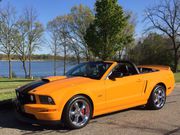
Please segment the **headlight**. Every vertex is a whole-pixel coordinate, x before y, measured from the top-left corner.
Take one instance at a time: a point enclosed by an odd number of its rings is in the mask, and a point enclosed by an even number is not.
[[[46,104],[55,105],[54,101],[53,100],[50,96],[39,96],[40,102],[42,104]]]

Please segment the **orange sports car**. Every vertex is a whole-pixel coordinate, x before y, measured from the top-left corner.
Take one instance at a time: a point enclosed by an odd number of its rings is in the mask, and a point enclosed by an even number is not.
[[[127,61],[106,61],[104,62],[88,62],[82,63],[76,66],[67,72],[65,76],[55,76],[44,78],[38,81],[36,81],[16,89],[17,99],[15,102],[17,111],[18,117],[26,121],[37,123],[52,123],[61,122],[67,127],[72,129],[76,129],[84,127],[89,121],[92,117],[125,109],[137,106],[144,105],[149,108],[154,110],[161,109],[164,105],[166,100],[166,96],[170,94],[174,88],[175,83],[173,74],[170,68],[166,66],[136,66],[132,63]]]

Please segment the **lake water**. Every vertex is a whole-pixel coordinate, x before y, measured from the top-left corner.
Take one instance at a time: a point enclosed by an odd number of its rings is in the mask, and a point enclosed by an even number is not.
[[[41,77],[52,76],[54,72],[53,61],[32,61],[32,76],[35,77]],[[22,65],[23,64],[19,61],[12,61],[12,70],[18,78],[19,77],[24,77],[24,71]],[[3,77],[8,77],[8,61],[0,61],[0,76]],[[58,61],[57,64],[57,75],[63,75],[63,61]],[[75,65],[77,65],[73,62],[67,62],[66,71],[73,67]],[[27,65],[28,66],[28,62]],[[28,71],[28,67],[27,68]]]

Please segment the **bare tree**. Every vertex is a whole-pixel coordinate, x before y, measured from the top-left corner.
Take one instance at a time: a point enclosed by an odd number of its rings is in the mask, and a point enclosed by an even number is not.
[[[56,25],[56,21],[50,21],[47,26],[47,29],[50,33],[51,39],[50,48],[53,54],[54,60],[54,76],[58,75],[57,74],[57,56],[60,52],[59,42],[58,39],[59,39],[58,30]]]
[[[158,30],[164,34],[165,34],[171,39],[172,43],[172,48],[174,56],[174,71],[177,72],[178,63],[179,59],[179,53],[180,43],[178,43],[180,39],[180,1],[178,0],[161,0],[159,4],[155,5],[154,7],[148,8],[145,11],[145,21],[149,21],[147,22],[152,24],[151,25],[147,30]]]
[[[17,55],[19,59],[22,63],[24,72],[25,74],[25,78],[29,77],[28,76],[26,62],[28,59],[28,50],[27,33],[28,35],[27,31],[28,32],[26,27],[27,23],[28,22],[26,22],[20,18],[16,24],[16,34],[14,35],[15,37],[14,42],[15,46],[14,51],[16,55]]]
[[[67,52],[69,49],[71,55],[75,56],[77,63],[80,63],[80,59],[82,55],[88,60],[89,60],[90,54],[90,52],[86,43],[84,39],[84,36],[86,32],[86,30],[89,26],[89,24],[93,21],[94,17],[92,11],[87,7],[81,5],[79,6],[75,6],[71,9],[71,13],[67,14],[69,15],[59,16],[57,17],[48,23],[48,29],[50,30],[51,34],[51,38],[53,41],[51,48],[53,48],[54,55],[54,59],[56,57],[57,53],[57,49],[61,48],[63,50],[64,60],[64,73],[65,75],[66,67]],[[55,64],[54,67],[55,69]],[[58,40],[57,38],[58,36]]]
[[[71,9],[71,13],[69,14],[68,23],[70,31],[69,34],[69,39],[70,39],[72,44],[70,49],[74,52],[77,58],[78,63],[79,61],[80,52],[81,54],[82,52],[88,62],[89,58],[90,60],[90,50],[87,45],[85,41],[84,37],[86,33],[86,31],[90,24],[91,23],[93,22],[94,18],[93,12],[89,9],[91,8],[81,5],[77,6],[75,6]]]
[[[75,40],[72,38],[68,36],[69,38],[69,50],[71,50],[73,54],[74,55],[75,55],[76,60],[79,65],[80,61],[82,55],[81,55],[83,51],[82,50],[82,49],[76,41],[77,40]]]
[[[12,69],[11,56],[13,53],[14,46],[13,42],[14,38],[13,36],[15,32],[15,31],[14,27],[15,29],[16,19],[16,12],[14,7],[9,4],[7,6],[2,9],[0,9],[0,51],[7,55],[9,66],[9,78],[12,78]]]
[[[67,54],[68,48],[70,46],[68,46],[70,43],[68,37],[68,25],[67,27],[68,20],[68,16],[64,15],[66,16],[60,16],[56,18],[58,23],[58,36],[59,34],[58,39],[60,47],[62,47],[64,55],[63,53],[64,58],[63,56],[64,60],[63,60],[64,62],[64,71],[63,73],[65,76],[66,70]]]
[[[40,48],[40,45],[42,41],[42,37],[44,29],[42,24],[37,20],[37,14],[35,10],[36,9],[30,8],[26,8],[24,12],[24,13],[23,17],[24,16],[23,20],[27,23],[26,26],[27,29],[28,51],[29,68],[29,78],[31,78],[31,67],[32,55],[35,50]]]
[[[56,58],[57,54],[59,54],[62,52],[59,50],[63,50],[62,53],[63,53],[64,71],[63,73],[65,74],[66,70],[67,53],[69,46],[70,42],[68,36],[69,31],[68,30],[68,24],[67,26],[68,20],[68,16],[64,15],[66,16],[59,16],[54,19],[48,23],[48,27],[52,34],[53,34],[52,37],[53,43],[52,47],[53,45],[54,58]],[[54,63],[56,63],[55,61]]]

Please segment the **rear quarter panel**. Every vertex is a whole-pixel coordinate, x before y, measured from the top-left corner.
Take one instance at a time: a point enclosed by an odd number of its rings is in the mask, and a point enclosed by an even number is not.
[[[159,70],[159,71],[148,73],[146,73],[140,74],[142,78],[146,81],[147,85],[146,83],[146,87],[143,93],[145,99],[148,99],[152,91],[157,84],[161,84],[160,83],[165,85],[166,89],[166,95],[169,95],[172,91],[174,88],[175,81],[174,80],[174,76],[171,70]]]

